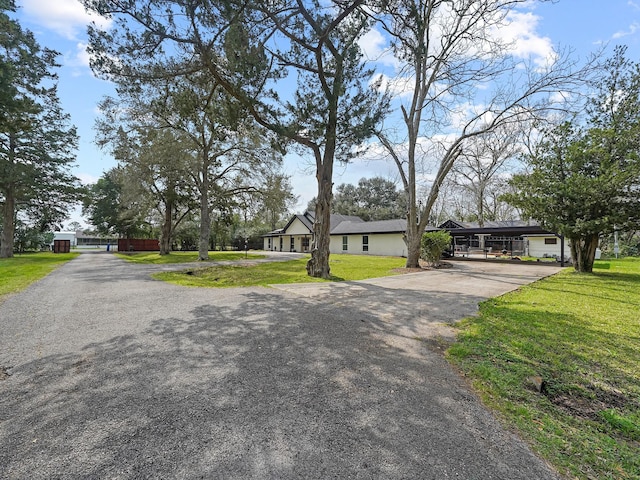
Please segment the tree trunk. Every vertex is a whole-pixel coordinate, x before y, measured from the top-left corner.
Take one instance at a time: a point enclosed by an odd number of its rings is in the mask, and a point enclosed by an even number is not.
[[[419,268],[420,251],[421,249],[420,245],[421,239],[418,231],[419,227],[416,221],[415,213],[413,215],[411,211],[415,212],[415,208],[410,208],[407,220],[406,240],[407,248],[407,255],[406,268]]]
[[[168,255],[171,250],[172,226],[172,203],[168,202],[165,207],[164,220],[161,228],[160,247],[160,255]]]
[[[578,272],[585,273],[592,273],[595,256],[595,252],[598,245],[599,239],[598,234],[591,234],[583,237],[573,238],[570,239],[570,247],[574,269]]]
[[[208,254],[209,248],[209,242],[211,229],[211,225],[209,205],[209,173],[208,169],[209,163],[205,160],[203,163],[201,184],[200,185],[200,225],[198,261],[207,261],[209,258]],[[208,156],[208,152],[204,154]]]
[[[311,249],[311,257],[307,263],[306,268],[309,276],[320,278],[329,279],[330,277],[329,257],[330,253],[330,221],[332,189],[331,172],[327,173],[326,165],[319,174],[318,185],[318,196],[315,211],[314,232]]]
[[[5,199],[3,207],[3,224],[2,235],[0,239],[0,258],[9,258],[13,256],[15,228],[15,198],[11,189],[7,189],[4,193],[5,195]]]

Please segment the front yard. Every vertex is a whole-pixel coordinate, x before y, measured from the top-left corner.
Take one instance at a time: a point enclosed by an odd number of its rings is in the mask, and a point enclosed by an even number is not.
[[[37,253],[17,254],[13,257],[0,259],[0,303],[7,295],[19,292],[46,275],[59,266],[76,257],[79,253],[56,254],[49,252],[44,253]]]
[[[577,274],[567,270],[506,295],[482,302],[479,317],[464,320],[459,327],[458,341],[448,350],[448,357],[468,377],[487,405],[497,410],[508,425],[516,427],[537,452],[568,476],[586,479],[640,479],[640,367],[638,362],[640,349],[640,259],[597,261],[593,275]]]

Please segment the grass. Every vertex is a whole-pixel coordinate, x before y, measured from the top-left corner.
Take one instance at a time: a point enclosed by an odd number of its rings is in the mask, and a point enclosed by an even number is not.
[[[168,255],[160,255],[156,252],[132,253],[116,253],[117,256],[133,263],[150,264],[160,264],[183,263],[196,262],[198,259],[198,252],[190,251],[184,252],[180,251],[178,252],[172,252]],[[209,251],[209,261],[228,261],[245,259],[245,252],[233,251]],[[247,258],[254,259],[265,258],[265,256],[260,254],[247,254]]]
[[[56,254],[49,252],[43,252],[41,253],[31,253],[16,255],[11,258],[6,258],[0,259],[0,302],[4,300],[8,295],[21,291],[34,282],[42,278],[58,267],[79,255],[78,253]]]
[[[459,326],[458,340],[447,352],[448,357],[469,378],[487,405],[498,410],[507,423],[516,427],[537,452],[567,476],[585,479],[640,479],[640,259],[598,261],[593,274],[578,274],[568,270],[504,296],[483,302],[478,317],[465,320]],[[540,394],[533,387],[532,376],[545,380]]]
[[[185,286],[210,287],[230,287],[267,286],[272,284],[295,283],[322,282],[327,280],[308,277],[306,270],[306,265],[308,257],[302,259],[280,262],[258,263],[248,265],[218,266],[191,269],[179,272],[166,272],[154,274],[154,278]],[[393,269],[403,267],[407,260],[397,257],[384,257],[340,254],[330,256],[330,267],[332,275],[331,281],[351,281],[393,275]]]

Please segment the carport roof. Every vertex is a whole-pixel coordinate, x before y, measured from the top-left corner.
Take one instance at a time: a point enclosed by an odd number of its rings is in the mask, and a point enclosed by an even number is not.
[[[448,231],[454,236],[466,236],[482,234],[487,235],[516,237],[517,236],[540,235],[553,235],[557,236],[557,234],[544,229],[536,221],[524,221],[520,220],[502,221],[486,222],[482,228],[476,222],[461,222],[449,220],[439,226],[439,229]]]

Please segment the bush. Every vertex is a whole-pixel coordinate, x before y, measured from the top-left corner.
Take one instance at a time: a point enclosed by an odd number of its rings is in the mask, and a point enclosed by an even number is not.
[[[425,233],[422,237],[421,242],[421,258],[426,261],[429,266],[435,267],[439,267],[442,255],[446,249],[450,246],[451,240],[451,235],[445,231],[436,231],[434,232]]]

